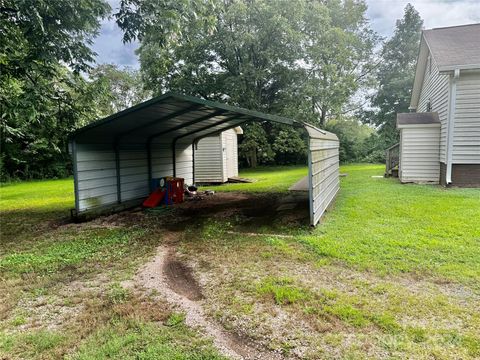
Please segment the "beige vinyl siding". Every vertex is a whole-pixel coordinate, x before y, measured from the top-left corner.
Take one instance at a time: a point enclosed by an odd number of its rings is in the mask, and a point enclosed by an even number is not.
[[[427,112],[427,105],[429,100],[431,103],[431,111],[438,113],[441,122],[440,141],[440,161],[446,163],[447,124],[448,114],[449,75],[439,74],[438,69],[433,59],[432,60],[431,71],[429,70],[428,61],[424,76],[423,84],[421,90],[417,112]]]
[[[204,138],[199,141],[195,150],[195,182],[223,182],[223,172],[221,135],[216,135]]]
[[[232,154],[228,173],[228,177],[233,177],[238,176],[238,136],[235,130],[231,129],[233,135],[232,137],[231,154]]]
[[[222,148],[221,146],[222,152],[222,161],[223,171],[222,175],[223,179],[222,181],[225,182],[228,180],[227,171],[228,167],[227,152],[227,131],[226,131],[221,134]]]
[[[439,152],[440,150],[440,127],[417,127],[419,125],[401,129],[400,162],[400,178],[401,182],[427,182],[438,183],[440,174]]]
[[[227,182],[229,177],[238,176],[238,163],[237,134],[234,129],[229,129],[218,135],[207,137],[199,141],[195,153],[195,181],[200,183],[203,182]]]
[[[480,164],[480,72],[461,72],[457,81],[456,96],[456,103],[454,127],[452,162],[455,164]]]
[[[193,184],[193,151],[191,143],[185,143],[181,142],[176,144],[176,177],[184,178],[184,182],[187,186]]]

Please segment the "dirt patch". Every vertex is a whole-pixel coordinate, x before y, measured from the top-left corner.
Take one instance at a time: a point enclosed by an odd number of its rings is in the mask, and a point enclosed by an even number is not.
[[[309,223],[309,212],[308,197],[301,194],[294,194],[264,193],[258,194],[252,193],[232,192],[220,193],[204,197],[200,200],[188,200],[180,204],[148,210],[137,208],[99,217],[82,223],[59,223],[55,226],[80,229],[89,228],[117,228],[141,226],[152,230],[159,229],[162,233],[166,230],[174,233],[193,227],[201,225],[204,220],[213,218],[220,219],[234,219],[234,223],[242,228],[242,231],[256,231],[260,227],[267,226],[271,227],[288,225],[303,226],[307,227]]]
[[[232,333],[227,331],[206,316],[203,309],[203,296],[200,288],[194,278],[190,267],[180,262],[175,256],[175,252],[171,244],[175,242],[176,233],[169,233],[167,244],[159,246],[155,257],[141,268],[134,279],[135,286],[154,291],[180,311],[185,312],[185,323],[189,326],[196,328],[201,328],[203,333],[212,338],[214,344],[222,354],[233,359],[242,359],[249,360],[258,359],[275,360],[284,358],[281,354],[257,348],[253,342],[239,334]]]
[[[235,218],[238,223],[245,229],[256,229],[260,226],[278,224],[284,225],[288,223],[294,223],[298,225],[308,225],[309,215],[308,197],[299,195],[261,194],[252,194],[236,192],[230,193],[217,193],[211,196],[205,196],[201,201],[187,201],[181,204],[175,205],[172,209],[172,221],[164,222],[164,226],[173,231],[180,231],[203,219],[212,217],[219,218]]]
[[[199,286],[192,275],[191,268],[185,265],[176,259],[173,249],[170,249],[164,263],[163,272],[167,279],[169,285],[173,291],[185,297],[190,300],[196,301],[203,298],[200,287]]]

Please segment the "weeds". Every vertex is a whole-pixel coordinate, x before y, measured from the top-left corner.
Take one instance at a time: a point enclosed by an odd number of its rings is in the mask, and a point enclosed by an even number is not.
[[[293,280],[288,278],[267,278],[258,286],[257,290],[259,294],[264,295],[268,295],[272,297],[276,304],[282,305],[293,304],[302,301],[307,300],[310,296],[307,290],[298,287],[294,285]]]

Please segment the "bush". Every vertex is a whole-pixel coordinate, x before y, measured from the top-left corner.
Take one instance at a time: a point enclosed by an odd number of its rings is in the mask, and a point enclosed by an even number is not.
[[[375,129],[352,118],[337,118],[339,119],[330,120],[325,127],[326,130],[335,133],[338,137],[340,141],[340,162],[345,163],[363,161],[369,162],[378,157],[377,153],[371,160],[371,154],[378,149],[376,149],[377,144],[375,140],[378,136],[376,134]]]

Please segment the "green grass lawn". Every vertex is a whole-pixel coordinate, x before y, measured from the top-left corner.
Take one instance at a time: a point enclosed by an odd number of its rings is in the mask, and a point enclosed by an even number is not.
[[[68,179],[54,180],[14,182],[0,185],[0,211],[5,211],[28,210],[32,212],[40,212],[44,213],[53,212],[62,212],[69,208],[73,207],[74,198],[73,197],[73,179]]]
[[[397,179],[371,178],[382,174],[383,166],[362,165],[349,165],[342,167],[342,172],[347,173],[348,177],[342,178],[341,191],[336,201],[335,208],[324,217],[323,224],[316,229],[312,235],[301,239],[318,254],[333,259],[338,259],[351,265],[384,273],[412,273],[418,275],[435,276],[467,283],[473,286],[480,286],[480,189],[446,189],[440,186],[407,184],[401,185]]]
[[[246,169],[240,170],[239,175],[240,177],[250,179],[254,181],[253,183],[232,183],[224,184],[212,187],[201,187],[201,189],[214,189],[218,191],[237,191],[260,192],[280,192],[287,191],[290,186],[300,179],[308,174],[308,168],[305,166],[278,166],[276,167],[270,166],[260,167],[254,169]]]
[[[196,264],[195,269],[204,280],[205,305],[211,316],[229,329],[238,329],[267,346],[293,355],[301,347],[305,358],[361,359],[365,358],[472,359],[480,356],[480,189],[445,189],[439,186],[400,184],[397,179],[374,178],[383,173],[383,165],[342,165],[341,190],[334,205],[315,229],[292,227],[265,229],[270,235],[246,236],[227,233],[241,218],[213,219],[191,230],[179,246],[183,259]],[[139,297],[120,286],[153,254],[162,239],[163,231],[150,216],[134,218],[125,224],[105,219],[77,225],[63,223],[74,203],[72,179],[7,184],[0,187],[1,240],[0,257],[0,358],[54,359],[64,357],[75,359],[131,358],[160,359],[221,359],[211,342],[195,330],[189,329],[167,304],[149,297]],[[241,172],[240,176],[257,180],[250,184],[228,184],[213,187],[218,191],[273,192],[285,193],[292,184],[308,173],[306,167],[264,167]]]

